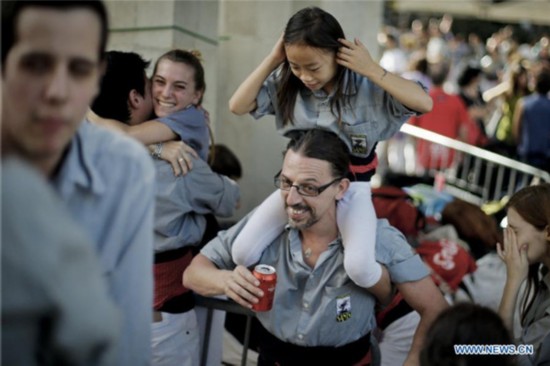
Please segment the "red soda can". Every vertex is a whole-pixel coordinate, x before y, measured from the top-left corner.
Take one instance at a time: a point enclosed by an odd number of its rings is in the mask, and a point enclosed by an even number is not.
[[[264,292],[264,296],[260,298],[258,303],[252,305],[252,310],[260,312],[265,311],[269,311],[272,307],[275,290],[277,279],[276,271],[274,267],[264,264],[256,265],[253,271],[253,274],[260,282],[259,288]]]

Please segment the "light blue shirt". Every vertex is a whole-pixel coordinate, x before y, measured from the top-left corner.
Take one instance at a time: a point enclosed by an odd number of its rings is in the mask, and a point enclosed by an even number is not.
[[[277,272],[277,280],[272,311],[256,313],[257,318],[270,333],[283,341],[302,346],[341,346],[357,340],[375,328],[375,298],[366,290],[358,286],[350,280],[343,267],[344,251],[340,238],[331,243],[326,251],[322,253],[313,269],[304,262],[299,232],[294,229],[288,229],[272,242],[262,254],[260,263],[274,266]],[[415,254],[400,232],[388,224],[387,220],[382,219],[377,221],[376,250],[376,260],[386,266],[394,283],[400,283],[420,280],[430,274],[419,256]],[[248,219],[245,218],[228,230],[220,233],[200,251],[219,268],[231,270],[235,267],[231,255],[231,245]]]
[[[550,158],[550,100],[548,96],[534,93],[523,98],[523,112],[521,118],[521,129],[517,149],[518,153],[521,157],[525,157],[530,164],[537,163],[536,157],[532,157],[535,161],[530,161],[530,154],[535,154],[540,155],[538,159]]]
[[[532,305],[526,315],[526,325],[523,329],[518,343],[532,345],[534,348],[534,355],[521,355],[517,357],[518,365],[523,366],[527,366],[550,365],[550,273],[544,266],[543,276],[539,285],[539,289],[534,298]]]
[[[2,193],[1,232],[2,325],[1,329],[2,351],[2,365],[38,365],[38,355],[51,364],[92,365],[118,365],[113,358],[119,329],[119,314],[108,292],[94,249],[88,237],[72,219],[57,195],[41,175],[19,160],[4,158],[2,162],[2,176],[1,189]]]
[[[238,185],[227,177],[214,173],[205,161],[200,159],[193,159],[193,169],[183,176],[174,176],[171,166],[168,162],[161,160],[155,160],[157,183],[157,193],[155,223],[155,252],[161,252],[187,246],[195,246],[200,244],[206,228],[206,220],[204,215],[210,213],[222,217],[228,217],[233,214],[240,196],[240,191]]]
[[[84,121],[74,136],[62,166],[53,183],[75,220],[83,227],[94,243],[106,279],[109,286],[109,292],[122,313],[122,326],[117,365],[149,365],[151,354],[151,327],[153,296],[153,223],[155,184],[155,172],[152,162],[143,146],[130,138]]]
[[[265,115],[275,115],[276,127],[284,136],[294,130],[306,130],[316,128],[326,129],[338,135],[347,145],[352,155],[362,158],[367,157],[378,141],[387,139],[394,135],[411,116],[418,114],[402,104],[381,88],[366,78],[348,70],[345,74],[344,85],[351,83],[349,95],[349,104],[342,105],[342,119],[340,127],[337,114],[332,113],[330,103],[333,98],[333,94],[329,95],[323,90],[313,92],[305,88],[301,88],[296,99],[293,123],[283,127],[283,120],[281,112],[278,107],[277,88],[277,69],[265,81],[256,98],[257,108],[250,114],[257,119]]]
[[[173,113],[165,117],[159,117],[157,120],[169,127],[172,131],[178,135],[182,141],[183,141],[195,150],[202,160],[207,161],[208,157],[210,138],[209,131],[205,114],[203,110],[192,105],[184,109]]]

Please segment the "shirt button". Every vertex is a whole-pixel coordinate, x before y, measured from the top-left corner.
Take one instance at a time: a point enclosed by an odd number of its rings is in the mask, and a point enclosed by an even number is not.
[[[309,308],[309,304],[306,302],[304,302],[303,305],[304,309],[308,309]]]
[[[298,334],[298,338],[299,340],[303,340],[304,336],[303,334]]]

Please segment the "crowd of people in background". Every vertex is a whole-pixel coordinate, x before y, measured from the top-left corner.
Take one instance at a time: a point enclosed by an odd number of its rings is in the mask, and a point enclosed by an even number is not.
[[[509,25],[503,27],[483,40],[474,29],[467,34],[453,33],[453,16],[445,15],[440,18],[431,18],[425,22],[415,18],[408,29],[386,26],[379,32],[378,41],[382,48],[381,65],[391,71],[421,82],[428,87],[432,86],[434,76],[439,80],[441,67],[447,69],[448,73],[440,86],[445,93],[460,96],[470,117],[468,121],[461,121],[469,124],[470,133],[463,135],[447,132],[443,134],[524,162],[546,171],[550,171],[550,124],[548,96],[550,75],[549,34],[530,34],[530,41],[523,41],[525,32],[519,35],[517,29]],[[446,128],[441,126],[433,131],[440,133]],[[538,112],[534,118],[529,112],[534,109]],[[528,110],[523,110],[526,101]]]

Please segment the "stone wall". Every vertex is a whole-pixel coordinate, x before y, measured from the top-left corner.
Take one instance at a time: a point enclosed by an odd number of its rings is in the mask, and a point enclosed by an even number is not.
[[[172,48],[199,49],[203,54],[207,86],[204,101],[205,108],[209,110],[212,118],[216,141],[227,145],[238,155],[243,166],[243,177],[240,182],[242,190],[242,202],[236,218],[244,216],[274,189],[272,181],[273,176],[280,168],[282,154],[286,140],[275,131],[274,118],[266,117],[256,121],[249,116],[233,116],[228,109],[228,100],[243,79],[252,71],[271,49],[291,15],[305,6],[318,6],[330,12],[340,21],[349,40],[356,36],[365,43],[374,57],[379,57],[376,36],[382,24],[382,0],[344,1],[290,1],[268,0],[245,1],[225,0],[187,1],[131,1],[109,0],[107,4],[110,12],[112,31],[108,49],[135,51],[154,61],[159,55]]]

